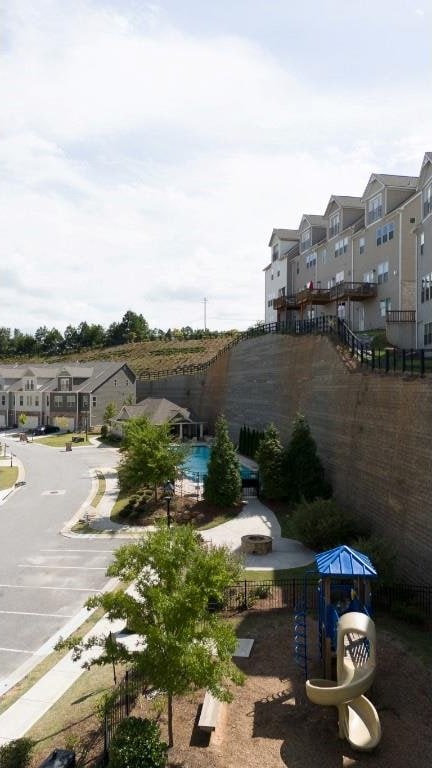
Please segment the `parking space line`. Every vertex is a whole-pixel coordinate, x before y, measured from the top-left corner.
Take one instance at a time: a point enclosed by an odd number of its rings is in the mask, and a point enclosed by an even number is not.
[[[27,585],[5,584],[0,584],[0,588],[21,589],[46,590],[67,591],[90,592],[97,592],[102,590],[96,590],[93,588],[62,587],[54,586],[41,586]]]
[[[40,552],[56,552],[60,553],[65,552],[73,552],[94,553],[105,553],[112,554],[117,550],[110,550],[88,549],[74,549],[59,548],[55,549],[41,549]]]
[[[34,651],[22,650],[18,649],[14,649],[10,648],[0,647],[0,651],[12,653],[22,653],[30,655],[32,655],[36,652]]]
[[[56,570],[61,569],[71,569],[88,571],[89,570],[93,570],[106,571],[106,567],[99,567],[77,566],[52,565],[36,564],[18,564],[18,567],[23,568],[40,568],[48,570],[48,569],[52,569]]]
[[[48,613],[30,612],[14,611],[0,610],[0,614],[16,615],[29,616],[39,616],[59,618],[72,618],[74,614],[57,614],[59,613],[54,614]]]

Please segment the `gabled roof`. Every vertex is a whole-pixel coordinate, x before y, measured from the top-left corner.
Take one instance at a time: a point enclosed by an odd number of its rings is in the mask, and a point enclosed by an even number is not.
[[[288,229],[284,229],[274,228],[269,242],[269,247],[271,247],[273,243],[274,238],[277,238],[282,241],[286,240],[290,241],[291,240],[298,240],[299,236],[298,230]]]
[[[362,199],[360,197],[350,196],[336,195],[332,195],[329,200],[327,207],[325,211],[325,217],[329,216],[331,206],[335,203],[335,204],[341,208],[359,208],[359,209],[363,207]]]
[[[36,377],[38,388],[44,391],[57,390],[58,377],[62,372],[76,379],[85,380],[73,386],[73,391],[92,392],[106,382],[120,370],[126,368],[134,382],[137,377],[124,361],[114,362],[97,362],[87,365],[60,363],[50,363],[39,365],[28,365],[0,366],[0,378],[11,380],[11,389],[16,389],[17,383],[25,376],[30,374]]]
[[[424,183],[426,174],[426,170],[427,166],[432,165],[432,152],[426,152],[423,159],[420,173],[418,183],[418,189],[421,189]]]
[[[407,190],[412,189],[413,194],[416,191],[418,182],[418,177],[400,175],[386,174],[372,173],[367,184],[361,199],[363,201],[369,197],[373,193],[371,188],[378,183],[380,189],[388,188],[399,189],[403,189]]]
[[[354,576],[375,577],[378,575],[371,562],[368,556],[345,545],[320,553],[315,558],[318,572],[322,575]]]
[[[327,227],[327,222],[325,217],[320,215],[308,214],[303,214],[300,225],[299,230],[304,220],[305,220],[312,226]]]
[[[149,397],[135,405],[124,405],[116,418],[118,420],[126,420],[135,418],[146,417],[154,424],[161,424],[175,421],[190,422],[194,421],[189,410],[181,407],[170,401],[164,398],[153,398]]]

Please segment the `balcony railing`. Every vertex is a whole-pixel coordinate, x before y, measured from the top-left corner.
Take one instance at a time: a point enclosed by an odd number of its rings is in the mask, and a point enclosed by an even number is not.
[[[386,323],[416,323],[416,310],[389,310],[386,314]]]

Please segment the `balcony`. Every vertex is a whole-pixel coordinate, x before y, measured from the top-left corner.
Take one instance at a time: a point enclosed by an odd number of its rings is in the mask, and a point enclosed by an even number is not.
[[[292,310],[299,309],[300,305],[296,294],[291,296],[280,296],[273,300],[273,309],[280,311],[288,310]]]
[[[398,310],[400,311],[393,310],[389,310],[386,314],[386,323],[416,323],[416,310]]]
[[[355,301],[362,301],[368,299],[377,297],[377,283],[353,282],[342,282],[330,288],[331,300],[334,301],[340,301],[349,299]]]

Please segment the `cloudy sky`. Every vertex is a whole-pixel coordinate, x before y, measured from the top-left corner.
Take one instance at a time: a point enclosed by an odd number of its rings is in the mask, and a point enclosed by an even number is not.
[[[424,151],[432,150],[431,0],[317,0],[160,0],[0,0],[2,23],[0,29],[0,251],[0,325],[33,333],[41,324],[61,329],[84,320],[108,326],[128,309],[144,314],[151,327],[203,326],[204,297],[208,297],[207,326],[214,329],[244,328],[264,317],[264,268],[269,258],[267,243],[273,227],[297,228],[302,213],[323,213],[331,193],[361,195],[371,171],[418,175]]]

